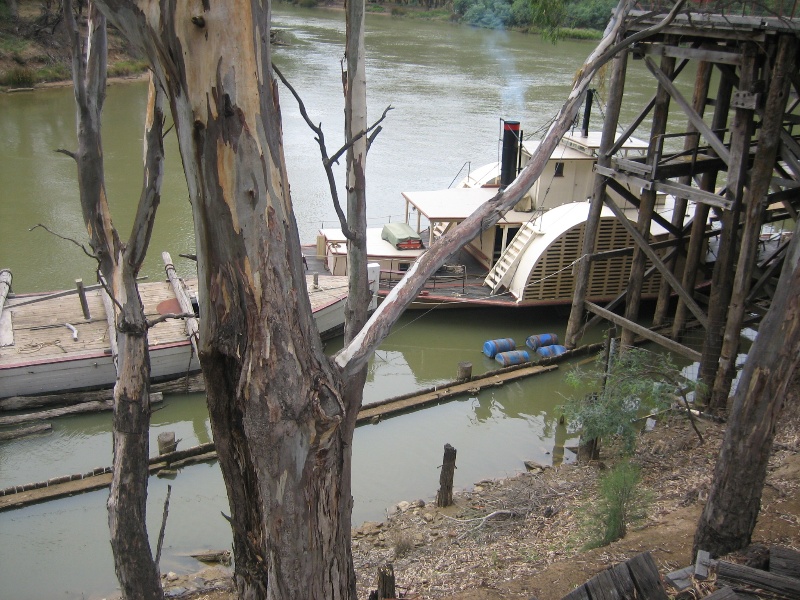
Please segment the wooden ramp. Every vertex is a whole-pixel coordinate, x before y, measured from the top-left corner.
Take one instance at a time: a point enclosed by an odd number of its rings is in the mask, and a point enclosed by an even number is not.
[[[662,584],[658,569],[652,557],[649,552],[644,552],[626,561],[599,573],[591,579],[565,596],[562,600],[662,600],[670,600]]]

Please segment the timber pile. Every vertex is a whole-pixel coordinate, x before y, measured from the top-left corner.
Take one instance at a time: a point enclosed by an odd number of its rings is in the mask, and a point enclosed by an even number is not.
[[[649,552],[644,552],[626,561],[599,573],[591,579],[565,596],[562,600],[604,600],[608,598],[635,598],[639,600],[670,600],[664,588],[655,562]]]
[[[703,551],[698,552],[696,564],[668,574],[665,579],[678,593],[678,597],[694,598],[701,597],[712,598],[716,600],[732,600],[766,596],[783,600],[800,600],[800,552],[789,548],[774,546],[769,549],[769,554],[762,569],[723,560],[712,560],[707,552]]]

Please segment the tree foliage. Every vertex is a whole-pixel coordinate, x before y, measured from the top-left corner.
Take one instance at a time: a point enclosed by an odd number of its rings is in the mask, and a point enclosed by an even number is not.
[[[615,437],[620,440],[626,453],[633,452],[639,428],[636,420],[644,414],[665,409],[680,398],[687,399],[696,389],[699,384],[684,377],[669,355],[664,355],[637,348],[629,348],[618,356],[612,358],[607,372],[601,354],[598,358],[593,369],[585,371],[577,367],[566,376],[570,385],[584,392],[588,389],[595,390],[587,396],[581,394],[572,396],[561,408],[572,427],[581,429],[583,437],[588,440]]]
[[[474,26],[494,29],[538,27],[547,39],[555,40],[559,35],[561,27],[594,29],[602,31],[609,21],[612,11],[616,5],[616,0],[453,0],[453,11],[463,22]]]

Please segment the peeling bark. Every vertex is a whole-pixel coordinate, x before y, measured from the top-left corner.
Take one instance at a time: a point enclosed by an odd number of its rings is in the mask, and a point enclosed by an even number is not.
[[[88,19],[89,35],[84,49],[74,16],[71,0],[64,0],[63,10],[72,45],[73,80],[77,111],[78,151],[70,154],[77,162],[81,205],[93,253],[98,262],[98,269],[119,312],[116,318],[116,342],[119,349],[116,384],[114,390],[113,440],[113,476],[107,505],[112,551],[123,598],[153,600],[163,598],[158,568],[152,557],[146,529],[146,508],[149,449],[149,380],[150,370],[146,321],[136,282],[150,237],[159,200],[163,166],[163,106],[151,81],[145,137],[145,171],[143,189],[129,243],[123,246],[113,225],[105,191],[101,129],[101,117],[106,87],[106,18],[90,3]]]

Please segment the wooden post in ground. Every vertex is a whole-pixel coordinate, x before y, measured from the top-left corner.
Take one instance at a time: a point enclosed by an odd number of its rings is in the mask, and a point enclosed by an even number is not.
[[[385,563],[378,568],[377,581],[377,596],[378,600],[396,599],[395,581],[395,577],[392,563]]]
[[[588,256],[594,251],[603,203],[603,199],[606,194],[606,178],[596,174],[589,214],[585,226],[582,247],[582,258],[578,264],[572,305],[565,338],[566,347],[572,349],[576,347],[584,311],[584,302],[587,292],[591,268]],[[610,150],[614,143],[624,89],[628,54],[628,50],[623,50],[613,59],[609,98],[598,157],[598,165],[607,167],[611,165]]]
[[[176,436],[175,432],[169,431],[159,433],[157,438],[159,453],[159,455],[175,451],[177,446]]]
[[[733,120],[730,127],[730,145],[726,192],[726,198],[732,202],[731,210],[723,211],[718,256],[714,266],[708,312],[708,322],[699,369],[699,380],[708,387],[705,397],[697,399],[701,405],[706,403],[716,377],[733,286],[735,262],[738,251],[738,228],[747,173],[754,120],[754,110],[743,103],[735,107]],[[757,78],[757,49],[754,43],[743,43],[741,54],[741,61],[738,89],[750,91]],[[712,412],[725,407],[709,406]]]
[[[441,507],[446,507],[453,504],[453,487],[454,471],[456,467],[456,449],[448,443],[444,447],[444,455],[440,475],[440,487],[437,494],[436,502],[436,506]]]
[[[78,294],[83,314],[86,320],[90,320],[91,316],[89,308],[84,285],[81,278],[75,280],[76,289]]]
[[[692,106],[696,113],[702,117],[705,111],[712,71],[712,64],[706,61],[701,61],[698,65],[696,75]],[[671,287],[666,279],[662,279],[653,324],[655,326],[663,325],[666,319],[669,308],[672,292]],[[676,197],[673,211],[672,224],[683,231],[688,202],[686,198]],[[684,140],[684,150],[689,153],[696,152],[700,144],[700,136],[696,126],[689,120],[686,129],[687,134]],[[675,272],[676,267],[681,262],[679,258],[680,252],[676,252],[672,258],[666,261],[671,271]],[[691,185],[692,181],[691,175],[680,178],[682,184]],[[684,288],[691,292],[692,288]]]
[[[739,341],[746,308],[746,300],[750,290],[758,249],[758,241],[764,219],[765,199],[768,195],[780,143],[780,135],[789,92],[790,78],[795,71],[796,37],[786,35],[780,37],[759,134],[755,158],[748,176],[748,185],[744,193],[744,207],[745,219],[741,234],[741,248],[735,274],[719,360],[719,365],[710,399],[710,406],[722,409],[726,406],[735,371],[735,364],[739,348]]]
[[[578,462],[583,464],[599,459],[600,442],[600,438],[585,439],[584,435],[582,433],[579,442],[577,457]],[[594,403],[597,399],[597,393],[589,393],[584,400],[587,403]]]
[[[710,207],[706,204],[698,204],[695,210],[683,277],[683,287],[688,291],[694,290],[697,280],[697,274],[707,246],[707,241],[705,234]],[[711,127],[713,131],[722,131],[726,129],[730,110],[730,103],[733,90],[733,82],[730,76],[722,72],[714,101],[714,113],[712,117]],[[673,339],[679,339],[687,320],[688,308],[679,296],[674,319],[672,334]],[[717,170],[702,174],[700,181],[700,189],[704,191],[714,191],[718,175]],[[708,149],[709,155],[715,155],[713,149]]]
[[[663,136],[666,130],[670,104],[670,96],[666,87],[659,82],[654,105],[650,139],[645,164],[652,168],[663,152]],[[647,257],[643,249],[635,244],[626,297],[625,319],[635,322],[639,316],[640,302]],[[637,221],[637,230],[649,242],[652,217],[655,210],[656,190],[648,189],[642,192]],[[675,67],[675,58],[668,56],[662,56],[660,66],[656,66],[645,56],[645,62],[652,71],[660,70],[666,78],[671,78]],[[623,327],[621,334],[620,351],[633,345],[635,334],[632,330]]]
[[[0,313],[2,313],[2,310],[10,289],[12,281],[12,274],[10,270],[6,269],[2,269],[0,272]]]
[[[458,364],[457,381],[465,381],[469,380],[472,376],[472,362],[459,362]]]

